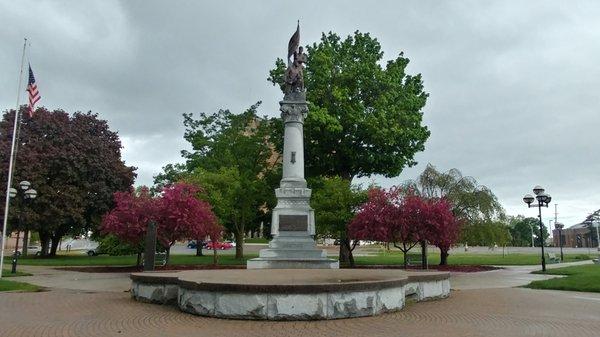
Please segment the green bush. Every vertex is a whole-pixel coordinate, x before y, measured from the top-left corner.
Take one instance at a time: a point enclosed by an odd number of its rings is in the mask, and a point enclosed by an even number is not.
[[[99,245],[97,249],[97,254],[107,254],[111,256],[117,256],[137,254],[139,252],[141,252],[141,246],[134,246],[127,243],[121,241],[120,239],[113,235],[108,235],[99,240]]]

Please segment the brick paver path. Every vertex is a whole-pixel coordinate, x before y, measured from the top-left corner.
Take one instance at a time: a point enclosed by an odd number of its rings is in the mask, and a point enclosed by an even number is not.
[[[141,336],[145,337],[162,336],[190,336],[231,337],[254,336],[260,337],[279,336],[362,336],[483,336],[487,337],[502,336],[600,336],[600,294],[534,290],[517,288],[452,291],[450,299],[412,304],[400,312],[365,318],[310,322],[278,322],[225,320],[199,317],[184,313],[172,307],[139,303],[131,300],[128,293],[106,292],[87,292],[57,289],[39,293],[0,293],[0,336],[78,336]]]

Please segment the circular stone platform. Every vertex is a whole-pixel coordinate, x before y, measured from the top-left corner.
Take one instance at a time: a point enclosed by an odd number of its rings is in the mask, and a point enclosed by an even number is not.
[[[312,320],[370,316],[385,312],[396,311],[403,308],[407,300],[420,301],[448,297],[450,290],[449,273],[431,272],[408,272],[397,270],[369,269],[263,269],[261,270],[215,270],[137,273],[131,274],[132,284],[131,294],[136,300],[146,302],[178,305],[182,311],[204,316],[244,319],[281,320]]]

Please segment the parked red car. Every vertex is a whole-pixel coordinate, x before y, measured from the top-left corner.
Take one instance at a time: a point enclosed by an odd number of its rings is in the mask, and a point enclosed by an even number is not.
[[[208,241],[210,242],[206,243],[206,249],[211,250],[215,249],[220,250],[224,250],[233,248],[233,244],[229,242],[218,242]]]

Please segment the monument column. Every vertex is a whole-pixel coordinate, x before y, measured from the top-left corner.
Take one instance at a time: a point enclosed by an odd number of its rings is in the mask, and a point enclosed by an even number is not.
[[[273,210],[272,215],[271,232],[273,239],[269,244],[269,248],[261,250],[258,258],[248,260],[247,269],[270,268],[339,268],[339,263],[335,260],[327,258],[327,251],[317,249],[314,239],[315,231],[314,211],[310,206],[311,191],[307,186],[304,176],[304,160],[303,127],[304,120],[308,113],[308,107],[303,79],[303,65],[307,58],[299,44],[299,26],[288,46],[288,67],[285,74],[285,93],[284,98],[280,103],[281,116],[284,123],[283,172],[280,187],[275,190],[277,205]],[[294,58],[292,63],[289,59],[290,55]]]

